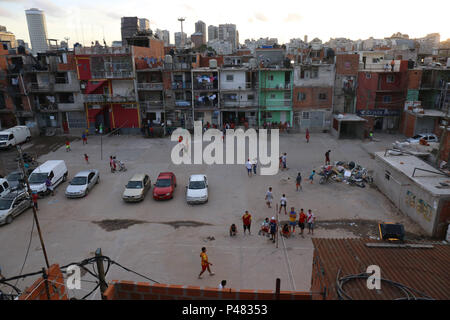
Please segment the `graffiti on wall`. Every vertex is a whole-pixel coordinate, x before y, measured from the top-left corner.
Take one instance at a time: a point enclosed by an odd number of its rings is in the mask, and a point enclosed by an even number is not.
[[[416,210],[417,213],[422,216],[426,221],[430,222],[432,218],[433,213],[433,209],[427,202],[422,199],[417,199],[416,195],[412,193],[409,189],[406,193],[405,202],[406,205]]]

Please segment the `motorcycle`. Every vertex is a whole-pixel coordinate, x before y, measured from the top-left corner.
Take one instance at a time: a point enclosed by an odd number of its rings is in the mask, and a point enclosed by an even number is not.
[[[319,181],[319,184],[324,184],[328,182],[330,182],[329,181],[335,173],[330,167],[328,168],[323,168],[321,172],[317,174],[321,176],[321,177]]]
[[[349,185],[355,185],[362,188],[366,188],[365,187],[364,179],[363,178],[359,178],[352,176],[347,179]]]

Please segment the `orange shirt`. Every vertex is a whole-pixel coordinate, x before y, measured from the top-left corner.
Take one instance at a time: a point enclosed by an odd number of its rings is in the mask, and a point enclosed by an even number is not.
[[[208,257],[206,253],[202,252],[200,255],[201,259],[201,262],[202,266],[210,264],[208,262]]]
[[[242,218],[243,220],[243,224],[246,225],[250,225],[251,223],[251,215],[249,214],[244,214]]]
[[[302,212],[301,212],[299,217],[299,221],[300,223],[304,223],[306,219],[306,215]]]

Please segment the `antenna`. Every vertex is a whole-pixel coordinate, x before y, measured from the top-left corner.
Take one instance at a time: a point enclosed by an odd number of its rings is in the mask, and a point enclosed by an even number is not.
[[[179,20],[181,24],[181,47],[185,48],[184,47],[185,43],[184,44],[183,29],[183,23],[186,19],[185,17],[182,17],[178,18],[178,22]]]

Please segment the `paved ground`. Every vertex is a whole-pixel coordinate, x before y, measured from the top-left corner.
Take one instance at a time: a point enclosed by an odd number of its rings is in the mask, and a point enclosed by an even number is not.
[[[69,169],[69,178],[82,169],[99,168],[101,181],[85,199],[69,200],[64,197],[65,184],[58,187],[56,195],[40,200],[39,216],[50,261],[62,265],[92,256],[96,248],[102,247],[103,254],[124,265],[162,283],[208,286],[216,287],[222,279],[226,279],[230,287],[241,289],[275,289],[275,278],[281,278],[281,290],[309,290],[313,250],[310,235],[303,239],[299,236],[280,242],[278,250],[267,238],[256,235],[263,218],[274,216],[274,211],[265,207],[264,194],[269,185],[273,187],[276,202],[285,192],[289,207],[312,209],[317,216],[318,228],[314,233],[314,237],[350,237],[376,235],[375,230],[369,226],[363,233],[356,225],[350,225],[351,221],[391,221],[404,223],[407,231],[418,234],[422,231],[408,219],[398,214],[389,201],[374,188],[359,188],[340,183],[324,185],[304,183],[302,192],[296,192],[294,178],[299,170],[306,179],[312,169],[323,164],[325,150],[331,149],[331,161],[354,161],[370,169],[374,162],[369,153],[382,150],[399,136],[379,136],[380,142],[363,142],[355,140],[336,140],[327,134],[313,134],[308,145],[301,135],[285,135],[281,137],[280,152],[287,152],[289,170],[274,176],[256,176],[248,178],[243,165],[207,165],[176,166],[171,163],[170,152],[174,143],[167,139],[146,139],[135,136],[104,137],[101,149],[99,137],[89,137],[89,145],[83,146],[80,140],[72,142],[72,152],[66,153],[63,147],[40,157],[40,162],[52,159],[64,159]],[[0,265],[5,276],[18,275],[23,262],[32,225],[32,211],[28,210],[9,225],[0,227]],[[143,172],[149,173],[154,183],[158,173],[163,171],[172,171],[177,175],[178,185],[173,201],[155,202],[149,194],[141,204],[126,204],[120,199],[126,181],[135,173]],[[184,191],[189,174],[204,173],[209,177],[210,199],[206,205],[189,206],[185,202]],[[29,255],[23,273],[39,270],[44,264],[38,237],[34,231]],[[206,245],[215,276],[196,279],[200,268],[200,249]],[[113,174],[109,172],[108,155],[115,155],[126,162],[128,172]],[[140,277],[113,266],[107,277],[109,281],[116,279],[142,281]],[[246,208],[253,216],[252,235],[242,235],[241,218]],[[112,219],[128,219],[138,223],[130,225],[118,223],[114,231],[105,230],[101,222]],[[228,227],[235,222],[240,230],[236,238],[228,237]],[[83,153],[90,155],[91,166],[84,163]],[[23,289],[32,279],[19,282],[18,286]],[[72,295],[80,297],[86,291],[71,291]],[[92,283],[84,283],[83,290],[92,289]],[[339,225],[344,220],[349,225]],[[290,176],[292,182],[284,182]],[[321,228],[320,221],[326,221]],[[288,219],[282,214],[280,219]],[[211,235],[215,240],[207,240]],[[103,161],[100,153],[103,149]]]

